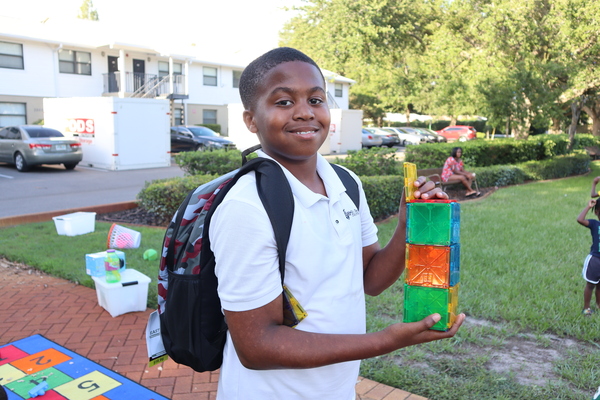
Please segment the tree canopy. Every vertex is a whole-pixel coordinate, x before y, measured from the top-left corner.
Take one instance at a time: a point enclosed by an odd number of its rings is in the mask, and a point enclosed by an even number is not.
[[[365,116],[379,122],[386,112],[409,112],[410,106],[434,115],[449,115],[455,121],[458,115],[486,115],[491,127],[501,127],[509,121],[517,137],[527,137],[532,126],[547,128],[568,125],[573,101],[593,120],[594,134],[600,135],[598,92],[600,85],[599,61],[600,3],[596,0],[305,0],[297,15],[286,24],[281,35],[281,44],[297,48],[307,53],[324,68],[352,78],[357,82],[352,89],[351,106],[363,109]],[[585,103],[579,98],[586,95]]]
[[[94,8],[92,0],[83,0],[83,2],[80,8],[80,11],[77,17],[81,19],[86,19],[96,21],[100,20],[99,19],[98,13],[96,9]]]

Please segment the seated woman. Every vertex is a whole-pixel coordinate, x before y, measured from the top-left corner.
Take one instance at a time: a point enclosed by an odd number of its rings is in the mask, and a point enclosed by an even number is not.
[[[466,197],[479,196],[480,192],[473,190],[471,186],[473,181],[475,180],[475,173],[469,172],[464,170],[464,165],[462,159],[462,147],[454,147],[452,150],[451,155],[445,162],[442,173],[441,178],[443,182],[447,182],[450,180],[459,180],[464,185],[467,190],[465,194]]]

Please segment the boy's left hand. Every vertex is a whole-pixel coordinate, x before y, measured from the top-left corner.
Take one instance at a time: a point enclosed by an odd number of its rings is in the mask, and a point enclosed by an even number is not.
[[[414,192],[415,198],[419,198],[424,200],[439,199],[447,199],[449,198],[448,194],[443,191],[435,182],[431,181],[427,181],[426,177],[420,176],[414,183],[415,187],[419,188]]]

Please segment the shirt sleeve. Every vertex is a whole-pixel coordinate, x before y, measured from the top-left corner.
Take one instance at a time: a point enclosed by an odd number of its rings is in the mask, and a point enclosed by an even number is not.
[[[218,292],[223,309],[231,311],[247,311],[266,305],[282,293],[281,277],[279,271],[277,248],[271,223],[263,207],[243,200],[232,200],[221,203],[214,214],[209,229],[209,235],[216,262],[215,273],[218,279]]]

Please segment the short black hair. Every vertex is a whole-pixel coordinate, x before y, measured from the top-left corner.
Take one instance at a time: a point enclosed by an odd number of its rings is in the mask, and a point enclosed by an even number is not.
[[[460,150],[462,154],[463,151],[461,147],[454,147],[453,149],[452,147],[451,155],[452,157],[456,157],[458,151]]]
[[[296,49],[288,47],[280,47],[269,51],[251,62],[244,70],[240,78],[239,87],[239,91],[242,102],[246,110],[253,108],[259,88],[262,83],[264,76],[272,69],[280,64],[287,62],[298,61],[309,63],[317,68],[322,77],[324,77],[317,63],[305,54]]]
[[[597,200],[593,208],[593,213],[597,215],[599,210],[600,210],[600,199],[598,200]]]

